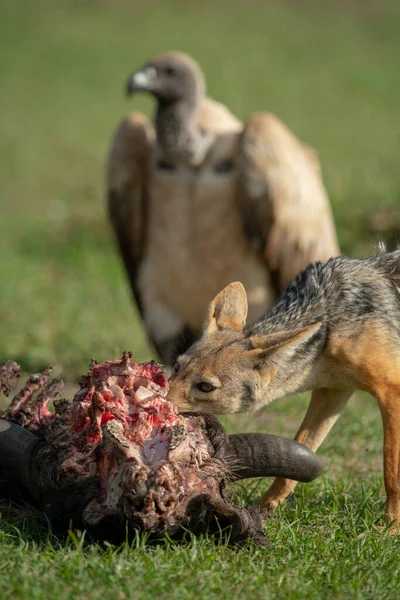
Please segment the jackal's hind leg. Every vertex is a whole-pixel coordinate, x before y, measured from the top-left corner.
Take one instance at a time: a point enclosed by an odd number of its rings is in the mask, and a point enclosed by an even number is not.
[[[324,388],[313,391],[308,409],[301,425],[294,439],[303,444],[315,452],[321,444],[340,415],[352,393],[352,390],[341,390]],[[297,482],[288,479],[276,478],[266,493],[259,501],[260,507],[271,511],[276,509],[277,505],[283,502],[286,498],[294,489]]]
[[[384,480],[387,499],[386,505],[385,520],[387,524],[392,524],[392,531],[400,532],[400,402],[398,390],[391,390],[381,395],[378,399],[380,409],[382,417],[384,434]]]

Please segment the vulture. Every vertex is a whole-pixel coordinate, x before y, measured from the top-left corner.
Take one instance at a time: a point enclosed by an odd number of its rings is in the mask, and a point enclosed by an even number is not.
[[[253,322],[272,306],[290,281],[312,261],[325,261],[339,252],[333,217],[315,151],[301,141],[272,113],[255,113],[244,124],[224,106],[208,97],[203,72],[194,58],[179,52],[164,52],[128,77],[127,93],[147,92],[155,98],[156,107],[153,122],[139,112],[131,112],[119,125],[113,137],[107,158],[106,175],[108,213],[137,307],[149,338],[164,364],[171,367],[177,357],[200,336],[209,301],[225,286],[233,281],[241,281],[247,292],[249,303],[249,323]]]

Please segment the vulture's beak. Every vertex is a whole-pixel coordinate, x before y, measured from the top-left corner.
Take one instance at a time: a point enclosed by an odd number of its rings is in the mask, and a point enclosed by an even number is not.
[[[137,71],[130,76],[127,83],[126,91],[128,96],[140,91],[149,92],[153,91],[153,86],[156,81],[157,77],[157,72],[154,66],[149,65]]]

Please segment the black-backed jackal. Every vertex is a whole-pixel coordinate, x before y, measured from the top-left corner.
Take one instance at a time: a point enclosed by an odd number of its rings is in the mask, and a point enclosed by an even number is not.
[[[385,521],[400,526],[400,250],[390,253],[383,251],[374,257],[356,260],[341,257],[333,258],[324,264],[316,263],[309,266],[289,285],[276,305],[253,325],[246,328],[247,300],[245,291],[241,283],[232,283],[220,292],[211,303],[201,339],[179,358],[170,382],[170,393],[181,410],[193,410],[218,414],[254,411],[268,404],[273,400],[298,391],[312,390],[311,402],[295,439],[315,451],[321,444],[355,390],[367,391],[377,398],[383,422],[384,434],[384,478],[387,497]],[[261,506],[274,508],[292,492],[297,483],[286,479],[276,479],[261,500]]]

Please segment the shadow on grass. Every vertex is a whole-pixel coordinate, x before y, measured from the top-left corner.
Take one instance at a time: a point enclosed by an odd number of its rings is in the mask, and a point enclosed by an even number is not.
[[[337,482],[327,477],[312,488],[306,485],[298,487],[295,494],[289,497],[275,514],[266,514],[267,528],[272,533],[287,527],[303,531],[313,527],[317,521],[321,527],[339,526],[353,535],[358,532],[383,525],[383,519],[385,500],[380,491],[379,481],[375,478],[369,482],[355,482],[347,477]],[[122,547],[126,544],[130,546],[152,547],[167,544],[185,544],[198,536],[183,529],[183,539],[172,540],[168,535],[152,538],[150,534],[136,529],[126,530],[125,539],[116,540],[112,538],[112,529],[98,530],[101,535],[76,528],[72,522],[62,524],[50,521],[43,511],[29,504],[22,497],[9,496],[0,499],[0,530],[12,539],[39,545],[50,543],[55,548],[61,548],[71,543],[75,546],[78,544]],[[243,483],[232,485],[229,493],[230,501],[238,506],[254,505],[258,499],[268,488],[270,480],[259,478]],[[203,532],[198,538],[220,544],[229,544],[229,530],[221,528],[219,534]],[[251,546],[252,542],[248,540],[244,545]],[[1,495],[6,496],[4,487]]]

